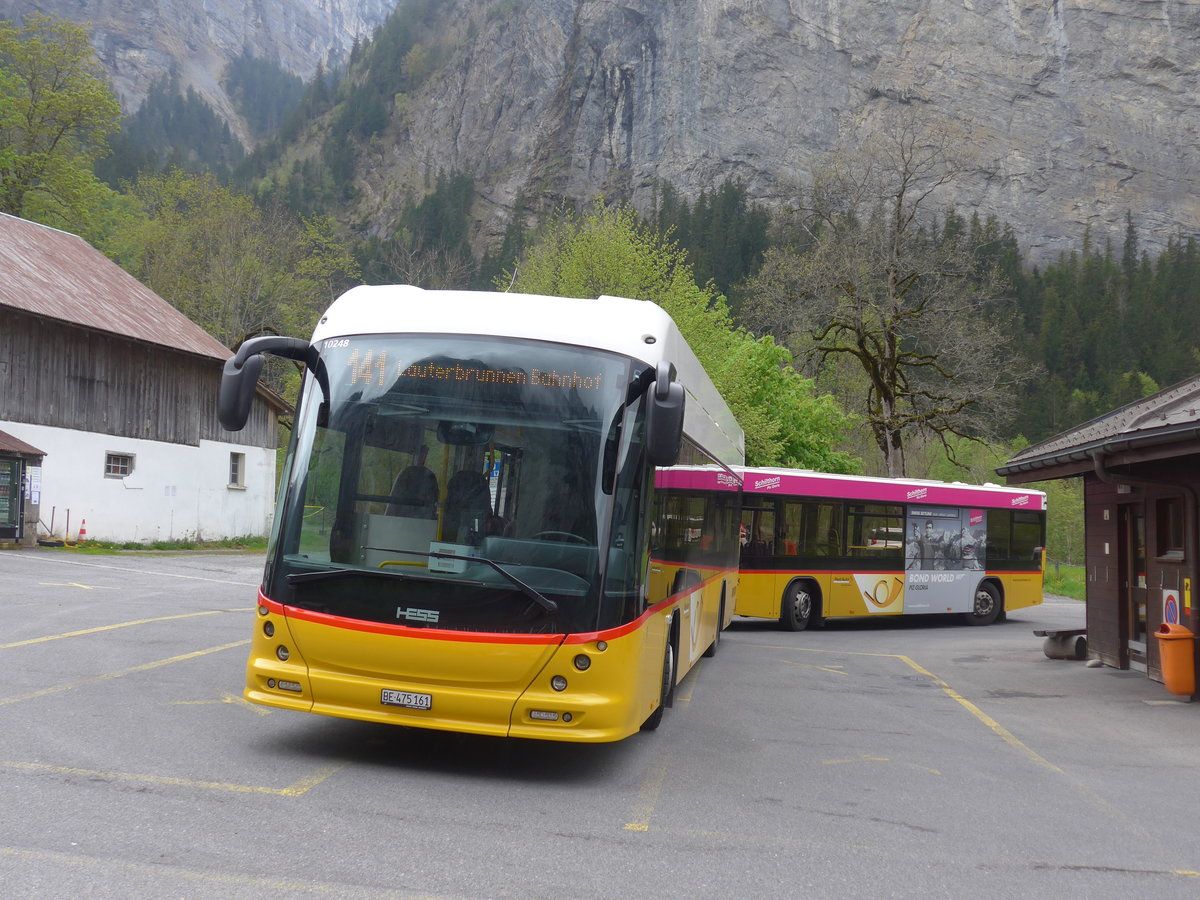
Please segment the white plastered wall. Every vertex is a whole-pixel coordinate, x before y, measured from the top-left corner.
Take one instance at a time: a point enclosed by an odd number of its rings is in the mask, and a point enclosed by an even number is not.
[[[268,534],[275,502],[275,450],[225,442],[201,441],[198,447],[19,423],[0,421],[0,429],[46,453],[42,469],[39,537],[44,537],[53,520],[54,537],[75,539],[84,520],[88,539],[131,541],[214,539]],[[133,472],[125,477],[105,477],[105,461],[109,453],[134,456]],[[230,487],[230,453],[244,453],[244,487]]]

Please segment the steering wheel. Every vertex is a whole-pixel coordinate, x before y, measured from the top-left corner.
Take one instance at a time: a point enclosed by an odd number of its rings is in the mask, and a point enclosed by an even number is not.
[[[569,532],[559,531],[543,531],[534,535],[532,539],[536,540],[577,543],[590,545],[590,541],[583,537]]]

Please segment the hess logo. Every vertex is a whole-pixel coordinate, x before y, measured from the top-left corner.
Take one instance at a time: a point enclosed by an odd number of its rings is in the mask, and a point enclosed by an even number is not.
[[[398,607],[396,611],[396,618],[412,621],[435,623],[439,621],[440,615],[439,611],[427,609]]]

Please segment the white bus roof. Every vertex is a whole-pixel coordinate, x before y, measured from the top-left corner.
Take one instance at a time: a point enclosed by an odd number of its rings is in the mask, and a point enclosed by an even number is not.
[[[353,288],[337,299],[323,315],[312,336],[313,343],[340,336],[395,333],[480,335],[528,339],[610,351],[655,366],[661,361],[673,363],[688,396],[685,408],[685,433],[722,463],[739,466],[744,460],[744,434],[670,316],[653,302],[606,296],[593,299],[574,299],[527,294],[474,291],[429,291],[409,285],[366,285]]]
[[[989,484],[979,485],[931,480],[833,474],[791,469],[743,467],[734,470],[742,475],[744,493],[752,494],[790,495],[812,497],[823,497],[873,502],[1025,509],[1039,511],[1047,509],[1045,492]]]

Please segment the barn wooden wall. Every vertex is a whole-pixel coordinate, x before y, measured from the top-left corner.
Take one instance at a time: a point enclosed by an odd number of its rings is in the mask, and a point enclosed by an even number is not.
[[[256,400],[247,428],[237,433],[226,432],[218,422],[216,411],[222,361],[179,353],[167,349],[24,314],[11,309],[0,309],[0,419],[195,446],[203,439],[274,448],[277,444],[277,429],[272,411],[261,398]]]

